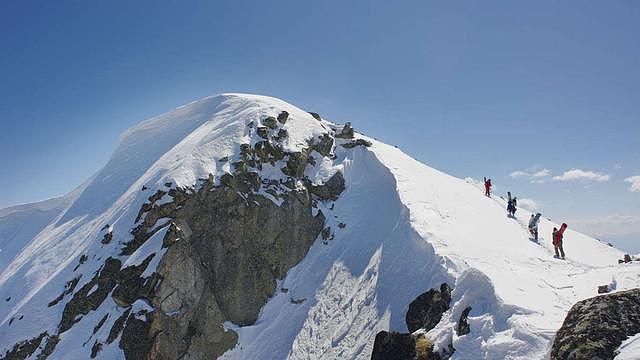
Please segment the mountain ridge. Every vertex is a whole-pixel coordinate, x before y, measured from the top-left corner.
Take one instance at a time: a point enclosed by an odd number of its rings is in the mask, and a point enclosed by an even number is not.
[[[544,357],[548,352],[554,334],[572,304],[594,294],[597,285],[610,284],[619,290],[638,287],[637,265],[621,268],[614,265],[623,253],[569,229],[567,233],[567,262],[553,259],[548,235],[555,223],[541,221],[541,243],[530,242],[526,229],[529,212],[519,210],[517,219],[507,219],[503,200],[486,198],[473,180],[461,180],[419,163],[396,148],[354,132],[349,125],[336,125],[275,98],[244,94],[224,94],[198,100],[148,120],[124,132],[110,161],[91,179],[78,196],[0,272],[0,293],[9,305],[0,312],[0,354],[7,352],[17,343],[47,331],[36,346],[44,352],[64,307],[82,289],[90,296],[92,275],[98,285],[107,258],[121,261],[120,271],[132,271],[145,264],[139,275],[146,285],[174,245],[173,235],[187,244],[206,237],[208,224],[194,215],[180,215],[180,209],[194,196],[210,199],[203,189],[230,196],[221,206],[246,206],[243,211],[255,211],[262,206],[280,206],[300,190],[308,200],[297,212],[323,217],[322,232],[307,246],[295,250],[304,257],[287,265],[285,275],[278,274],[255,320],[239,324],[225,319],[223,333],[237,333],[237,344],[223,351],[222,359],[253,358],[265,352],[277,358],[369,358],[375,335],[382,330],[405,331],[404,314],[409,303],[421,293],[444,282],[453,286],[451,310],[426,335],[433,340],[435,352],[453,346],[459,354],[483,354],[483,358],[519,358]],[[154,316],[177,316],[155,300],[147,285],[130,286],[123,273],[113,280],[116,288],[104,294],[115,301],[104,300],[97,308],[82,314],[77,324],[60,333],[49,358],[62,358],[71,354],[93,355],[99,358],[122,358],[129,353],[141,354],[120,333],[108,343],[120,317],[125,330],[147,325]],[[210,287],[224,318],[241,298],[220,299],[222,282],[214,276]],[[276,258],[265,258],[265,266],[274,269],[291,254],[274,249],[258,251]],[[470,333],[459,337],[454,330],[461,313],[469,305]],[[336,181],[338,173],[344,184],[340,192],[323,188]],[[207,346],[195,344],[189,356],[196,359]],[[142,242],[126,253],[119,249],[137,239]],[[128,303],[143,291],[151,300]],[[94,333],[80,343],[70,334],[90,333]],[[60,305],[46,306],[62,291]],[[261,238],[259,231],[246,235],[253,240]],[[216,208],[203,208],[197,214],[214,212]],[[249,198],[259,203],[265,199],[271,202],[253,206]],[[161,276],[171,277],[171,265]],[[296,214],[291,221],[308,221]],[[231,269],[227,264],[212,274]],[[118,293],[118,286],[134,293]],[[272,227],[285,230],[286,222]],[[249,245],[244,251],[257,251]],[[186,235],[194,228],[197,235]]]

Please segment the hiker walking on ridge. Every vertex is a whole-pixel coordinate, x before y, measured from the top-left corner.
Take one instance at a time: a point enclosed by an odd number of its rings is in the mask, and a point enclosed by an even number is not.
[[[489,197],[491,196],[490,192],[492,184],[491,183],[491,179],[486,179],[488,178],[484,177],[485,193],[486,196]]]
[[[565,254],[563,248],[563,234],[566,229],[568,225],[565,223],[563,223],[560,228],[559,230],[554,227],[553,232],[553,242],[555,253],[555,257],[558,258],[565,259]]]
[[[508,196],[507,211],[509,216],[511,217],[515,217],[515,213],[517,209],[516,207],[517,205],[517,198],[515,197],[512,198],[511,194],[512,193],[508,192]]]
[[[534,215],[532,214],[529,221],[528,227],[529,231],[533,237],[533,238],[537,243],[538,241],[538,223],[542,214],[538,213]]]

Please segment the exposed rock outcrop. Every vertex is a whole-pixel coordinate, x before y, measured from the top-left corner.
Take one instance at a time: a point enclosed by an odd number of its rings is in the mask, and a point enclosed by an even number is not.
[[[135,231],[133,243],[128,243],[125,248],[130,253],[141,246],[159,226],[154,223],[162,218],[171,218],[171,225],[162,242],[168,249],[156,269],[157,283],[152,293],[145,291],[136,291],[144,281],[130,281],[128,296],[120,296],[114,289],[114,298],[125,304],[141,297],[147,298],[155,311],[145,314],[146,321],[128,315],[126,321],[121,321],[115,332],[123,334],[119,344],[128,358],[162,359],[167,358],[215,358],[236,344],[237,336],[233,331],[224,329],[223,322],[230,321],[241,326],[254,324],[261,308],[276,291],[276,280],[282,278],[288,270],[302,259],[324,228],[325,217],[322,212],[313,210],[316,200],[336,200],[345,188],[344,178],[339,171],[323,184],[315,185],[304,178],[304,170],[309,164],[309,151],[316,150],[329,154],[333,145],[333,138],[327,135],[308,142],[308,147],[299,152],[285,153],[278,144],[283,130],[276,127],[287,119],[281,114],[274,125],[270,118],[264,119],[260,136],[264,139],[253,146],[243,145],[240,150],[241,160],[233,164],[235,172],[221,176],[217,185],[211,177],[196,191],[172,189],[173,202],[158,206],[153,204],[162,196],[150,197],[146,212]],[[282,160],[286,164],[281,171],[290,178],[284,182],[262,178],[259,171],[264,163],[274,164]],[[275,202],[261,193],[261,189],[280,202]]]
[[[434,347],[433,343],[422,334],[416,334],[382,331],[377,334],[375,339],[374,346],[371,357],[372,360],[443,360],[439,353],[433,351]]]
[[[345,188],[345,180],[341,172],[336,172],[323,182],[314,183],[305,176],[305,169],[319,161],[319,155],[332,160],[335,139],[331,130],[307,141],[306,146],[294,152],[283,151],[282,141],[290,136],[283,127],[290,115],[283,110],[277,117],[267,116],[255,128],[257,142],[241,144],[237,155],[218,159],[219,163],[231,162],[231,172],[198,180],[197,187],[173,187],[173,182],[162,183],[166,186],[156,190],[139,209],[128,239],[116,241],[110,225],[104,225],[97,240],[104,247],[116,247],[119,254],[108,257],[88,281],[77,289],[81,276],[69,281],[61,294],[48,305],[55,306],[68,296],[55,335],[44,333],[32,339],[17,343],[4,357],[8,359],[22,359],[36,355],[41,360],[53,352],[61,334],[65,333],[92,311],[96,311],[110,298],[121,309],[117,312],[108,312],[96,323],[86,344],[92,358],[99,357],[105,346],[117,343],[127,359],[206,359],[218,357],[237,343],[237,333],[223,327],[226,320],[243,327],[255,323],[262,307],[275,294],[277,281],[285,276],[288,270],[302,260],[315,240],[320,237],[326,241],[333,238],[333,231],[326,224],[325,214],[317,208],[320,201],[336,201]],[[138,250],[160,231],[166,231],[162,240],[163,254],[147,253],[127,267],[140,254]],[[261,171],[268,164],[283,172],[274,178],[264,178]],[[290,298],[292,304],[303,304],[307,298]],[[153,271],[146,271],[153,259],[157,266]],[[78,267],[88,259],[84,254]]]
[[[376,336],[371,357],[372,360],[440,360],[444,358],[439,353],[433,351],[433,343],[422,334],[413,334],[416,330],[423,329],[428,332],[439,323],[444,312],[448,310],[451,299],[451,288],[444,282],[440,287],[440,290],[432,289],[418,296],[411,303],[405,317],[407,327],[411,333],[380,331]],[[445,359],[456,350],[451,347],[444,350]]]
[[[364,139],[356,139],[343,144],[341,144],[341,146],[348,149],[360,146],[368,147],[372,145],[371,142],[368,141]]]
[[[320,185],[310,185],[310,191],[319,198],[323,200],[336,200],[345,188],[345,181],[343,176],[341,172],[336,172],[333,176],[328,179],[324,184]]]
[[[278,114],[277,118],[278,122],[279,122],[284,125],[288,119],[289,117],[289,113],[286,111],[282,111]]]
[[[552,346],[550,359],[613,359],[616,350],[625,338],[640,333],[640,288],[626,291],[594,297],[578,302],[569,311],[562,326],[557,333]]]
[[[470,312],[473,309],[470,307],[466,307],[461,314],[460,318],[457,325],[456,332],[457,336],[462,336],[470,333],[470,326],[468,322],[468,316]]]
[[[420,329],[424,329],[428,331],[437,325],[440,321],[443,313],[448,310],[451,299],[451,288],[444,282],[440,287],[440,291],[432,289],[422,294],[412,301],[406,314],[405,320],[410,333]]]
[[[372,353],[371,360],[385,360],[389,359],[408,360],[414,360],[416,355],[415,344],[415,340],[410,333],[405,333],[381,331],[376,336]]]
[[[43,349],[34,357],[39,360],[46,359],[52,352],[59,339],[57,335],[50,336],[46,331],[33,338],[17,343],[0,358],[3,360],[22,360],[33,357],[38,349]]]
[[[354,130],[349,122],[348,121],[336,135],[336,138],[351,139],[354,137]]]
[[[310,115],[314,118],[319,121],[321,121],[321,116],[317,113],[313,112],[309,112]]]

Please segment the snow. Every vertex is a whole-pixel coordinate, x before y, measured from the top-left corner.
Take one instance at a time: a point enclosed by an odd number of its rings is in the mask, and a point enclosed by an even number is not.
[[[427,333],[439,349],[451,343],[457,349],[453,358],[521,359],[544,358],[569,308],[577,301],[596,295],[597,285],[608,285],[615,292],[640,286],[640,263],[617,265],[624,253],[568,228],[564,243],[567,260],[554,259],[550,236],[555,223],[541,219],[539,244],[530,240],[526,226],[531,213],[519,208],[515,219],[506,218],[505,203],[500,197],[487,198],[476,180],[454,178],[419,162],[395,148],[356,133],[373,145],[348,149],[336,145],[334,160],[312,153],[317,163],[304,171],[314,184],[320,184],[342,170],[347,188],[337,201],[318,203],[335,235],[333,241],[316,240],[305,258],[278,283],[278,291],[263,308],[255,325],[240,327],[228,322],[224,326],[239,333],[239,345],[223,355],[223,359],[259,358],[266,354],[275,359],[369,358],[376,333],[381,330],[407,331],[404,317],[409,304],[418,295],[447,281],[453,288],[451,307],[439,325]],[[149,276],[163,256],[162,239],[168,228],[166,219],[160,219],[153,228],[159,230],[129,257],[120,254],[121,245],[130,239],[138,209],[158,190],[167,191],[166,181],[173,187],[195,187],[200,179],[229,172],[231,163],[239,159],[239,144],[259,141],[255,127],[265,116],[276,116],[282,109],[290,113],[284,150],[297,150],[306,145],[306,141],[336,127],[278,99],[255,95],[228,94],[202,99],[146,121],[124,133],[110,161],[76,191],[56,200],[0,210],[0,299],[12,298],[0,308],[0,355],[17,342],[47,331],[55,334],[62,306],[46,306],[64,290],[66,282],[81,275],[76,290],[88,283],[108,256],[122,260],[124,266],[136,265],[155,252],[155,256],[144,274]],[[104,342],[114,321],[125,311],[109,299],[64,333],[51,359],[88,358],[94,341]],[[465,307],[472,306],[469,318],[471,334],[457,337],[454,328]],[[110,359],[124,358],[117,341],[103,347],[97,358]],[[279,164],[264,167],[261,175],[275,180],[283,178]],[[109,245],[100,244],[106,224],[114,237]],[[135,313],[151,310],[145,301],[134,303]],[[94,325],[108,313],[107,322],[92,336]],[[155,204],[171,200],[167,194]],[[80,255],[89,259],[79,266]]]
[[[66,195],[34,203],[17,205],[2,209],[0,209],[0,269],[4,269],[9,263],[22,249],[29,241],[41,231],[67,207],[72,203],[82,190],[84,186],[83,185]]]
[[[543,218],[538,226],[542,237],[539,244],[529,240],[527,225],[531,213],[520,209],[516,214],[517,219],[506,218],[505,201],[499,198],[487,198],[480,187],[437,171],[410,158],[394,147],[377,143],[374,151],[393,173],[397,181],[399,195],[411,213],[412,225],[420,235],[435,247],[437,253],[459,264],[459,269],[477,269],[489,278],[498,299],[505,304],[516,305],[523,311],[511,314],[484,310],[492,301],[478,299],[470,314],[471,318],[487,315],[505,317],[511,332],[506,342],[498,327],[488,336],[472,325],[472,333],[463,339],[468,352],[484,354],[484,358],[532,358],[545,357],[552,334],[560,327],[568,310],[575,302],[596,295],[596,286],[611,283],[613,278],[617,279],[617,291],[637,287],[640,279],[632,273],[640,269],[637,265],[626,267],[616,264],[624,254],[618,250],[570,229],[565,233],[564,244],[567,261],[554,259],[550,236],[553,226],[559,226]],[[451,333],[459,315],[452,313],[449,317],[449,329],[443,325],[432,331],[433,335],[443,332]],[[456,293],[463,275],[454,273]],[[524,337],[528,346],[517,346],[518,337]],[[480,341],[469,349],[468,339],[475,338]],[[453,310],[458,305],[454,297]],[[458,343],[454,341],[453,347],[458,348]]]
[[[636,360],[640,358],[640,333],[630,337],[623,341],[618,350],[618,355],[615,356],[614,360]]]

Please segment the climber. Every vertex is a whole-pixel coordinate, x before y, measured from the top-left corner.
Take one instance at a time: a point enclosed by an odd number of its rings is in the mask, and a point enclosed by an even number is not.
[[[492,185],[491,183],[491,179],[487,179],[485,176],[484,180],[485,190],[485,195],[489,197],[491,196],[490,194],[490,190]]]
[[[531,234],[536,242],[538,241],[538,223],[541,216],[541,215],[542,214],[538,213],[536,215],[532,214],[529,221],[528,228]]]
[[[565,254],[563,248],[563,234],[567,227],[567,223],[563,223],[560,228],[559,230],[554,227],[553,232],[553,242],[555,253],[555,257],[558,258],[565,259]]]
[[[508,192],[508,196],[507,209],[508,215],[512,217],[515,217],[516,208],[517,204],[517,198],[515,197],[512,198],[510,192]]]

